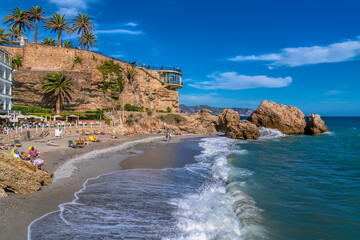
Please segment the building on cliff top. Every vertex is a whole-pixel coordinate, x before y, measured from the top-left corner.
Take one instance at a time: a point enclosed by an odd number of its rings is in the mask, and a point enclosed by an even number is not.
[[[13,70],[11,66],[12,64],[12,55],[7,51],[4,48],[0,47],[0,114],[8,113],[9,110],[11,110],[12,104],[12,72]]]

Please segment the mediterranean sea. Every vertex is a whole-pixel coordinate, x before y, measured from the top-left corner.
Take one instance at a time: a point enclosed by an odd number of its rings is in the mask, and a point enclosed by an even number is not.
[[[36,220],[29,225],[29,239],[220,239],[343,239],[352,240],[359,239],[360,229],[360,118],[347,118],[333,117],[324,119],[331,132],[310,136],[287,136],[274,129],[261,128],[261,139],[254,141],[243,141],[219,137],[211,137],[199,139],[188,139],[178,145],[182,148],[176,152],[176,157],[180,158],[183,151],[193,151],[192,159],[186,165],[158,169],[146,168],[122,170],[87,180],[83,189],[76,193],[74,201],[60,205],[58,211],[52,212]],[[149,162],[157,160],[149,158]],[[168,161],[173,161],[168,155]]]

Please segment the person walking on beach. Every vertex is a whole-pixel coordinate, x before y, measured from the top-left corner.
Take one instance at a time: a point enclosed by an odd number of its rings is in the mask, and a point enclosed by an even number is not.
[[[169,142],[170,135],[170,131],[169,128],[167,128],[166,133],[166,141]]]

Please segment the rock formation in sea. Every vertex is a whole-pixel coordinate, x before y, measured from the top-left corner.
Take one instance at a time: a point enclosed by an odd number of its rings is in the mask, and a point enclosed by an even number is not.
[[[224,109],[222,113],[218,116],[218,130],[222,132],[225,132],[225,136],[229,137],[230,138],[246,140],[247,139],[258,139],[260,136],[259,128],[254,124],[246,120],[240,120],[239,114],[233,110],[231,109]]]
[[[239,114],[233,110],[231,109],[224,109],[222,113],[219,115],[218,116],[218,127],[219,131],[225,132],[226,131],[228,127],[233,126],[238,124],[240,120]]]
[[[274,128],[280,131],[285,134],[303,134],[306,124],[305,120],[304,115],[298,108],[290,106],[286,106],[282,104],[278,104],[264,100],[256,111],[252,113],[248,120],[254,124],[259,127]]]
[[[329,129],[326,125],[324,121],[321,119],[320,115],[316,114],[309,114],[306,119],[306,125],[304,133],[307,135],[313,135],[329,131]]]
[[[37,191],[41,189],[42,185],[50,185],[52,182],[50,174],[43,171],[39,171],[35,165],[24,160],[16,158],[12,156],[2,152],[0,152],[0,196],[7,196],[5,190],[20,194],[31,193]]]
[[[184,131],[191,133],[201,134],[208,135],[213,135],[217,133],[216,128],[218,118],[216,116],[212,115],[212,111],[205,109],[203,109],[198,113],[190,115],[182,115],[188,120],[182,124],[178,126],[179,130]]]
[[[244,140],[251,139],[258,139],[260,136],[259,128],[254,124],[246,120],[241,120],[235,125],[230,125],[227,129],[225,133],[225,136],[231,138]]]

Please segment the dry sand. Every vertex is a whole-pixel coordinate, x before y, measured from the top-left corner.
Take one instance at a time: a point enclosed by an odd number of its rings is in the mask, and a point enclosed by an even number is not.
[[[48,140],[25,142],[19,150],[26,151],[29,146],[36,146],[41,153],[41,158],[45,160],[45,170],[55,173],[53,185],[43,187],[43,189],[36,193],[23,195],[11,194],[6,198],[0,199],[0,210],[1,214],[0,225],[0,240],[15,239],[27,239],[27,227],[31,222],[45,214],[52,211],[58,210],[58,205],[67,202],[71,202],[74,198],[74,193],[80,190],[87,179],[96,177],[103,174],[123,169],[138,168],[152,168],[179,167],[185,163],[178,158],[192,160],[193,153],[189,152],[178,152],[177,148],[165,147],[166,143],[163,135],[140,135],[132,137],[122,136],[118,139],[110,139],[110,135],[100,136],[102,143],[93,143],[81,149],[68,148],[68,140],[73,140],[80,136],[79,134],[58,139],[48,139]],[[185,138],[200,137],[195,135],[187,135],[179,137],[173,137],[173,142],[178,142]],[[48,146],[49,142],[54,143],[59,146]],[[166,161],[166,159],[173,159],[173,161]],[[142,157],[138,156],[146,152]]]

